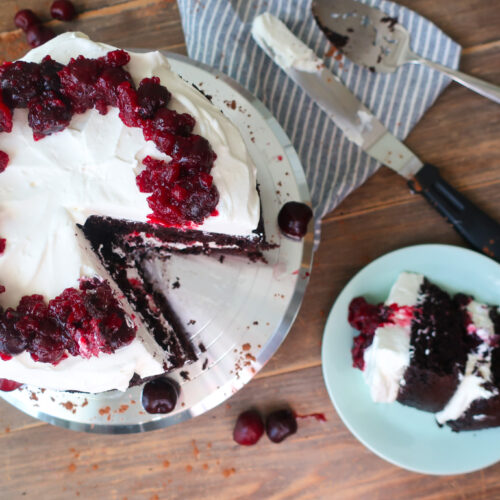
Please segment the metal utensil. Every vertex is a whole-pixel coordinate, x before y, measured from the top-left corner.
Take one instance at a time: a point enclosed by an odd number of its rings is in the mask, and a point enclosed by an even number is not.
[[[471,245],[480,251],[500,261],[500,225],[454,189],[442,179],[436,167],[423,162],[388,130],[357,98],[341,81],[326,68],[322,60],[317,57],[312,50],[295,37],[282,22],[270,14],[266,13],[255,18],[252,27],[252,35],[261,48],[322,108],[350,140],[362,148],[366,153],[406,178],[412,191],[422,194],[434,208],[438,210]]]
[[[393,72],[404,63],[424,64],[445,74],[456,81],[496,103],[500,103],[500,87],[477,78],[426,59],[413,52],[410,47],[410,33],[394,18],[389,16],[377,8],[366,5],[354,0],[314,0],[311,6],[313,15],[321,29],[332,44],[354,63],[364,66],[375,72]]]

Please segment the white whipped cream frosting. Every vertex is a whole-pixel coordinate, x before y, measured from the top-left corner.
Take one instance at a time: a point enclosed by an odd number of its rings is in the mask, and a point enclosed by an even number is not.
[[[496,338],[494,325],[489,316],[490,307],[472,299],[467,306],[467,311],[471,320],[467,332],[476,334],[482,341],[477,350],[468,354],[464,373],[460,378],[459,384],[454,394],[442,411],[436,413],[436,420],[441,424],[458,419],[464,415],[474,401],[478,399],[488,399],[498,394],[496,390],[490,391],[484,387],[485,383],[492,381],[491,364],[492,347]]]
[[[284,23],[270,13],[265,13],[258,16],[253,20],[251,33],[256,42],[266,51],[271,51],[274,56],[276,63],[280,65],[283,69],[292,68],[312,73],[317,71],[324,66],[323,61],[317,57],[313,51],[290,32]]]
[[[148,194],[139,192],[135,178],[142,168],[142,159],[147,155],[168,160],[151,141],[145,141],[141,129],[126,127],[120,119],[116,108],[110,108],[105,117],[93,110],[74,116],[68,128],[36,142],[28,125],[26,110],[15,109],[12,133],[0,135],[0,148],[10,156],[9,164],[0,177],[0,237],[7,240],[5,252],[0,257],[0,283],[7,289],[0,297],[1,307],[15,307],[23,295],[42,294],[48,301],[68,287],[77,287],[80,277],[107,277],[106,272],[78,235],[76,224],[83,224],[89,215],[100,215],[145,222],[151,212],[146,199]],[[217,155],[212,172],[220,197],[217,209],[219,215],[207,218],[198,228],[204,231],[249,236],[257,226],[260,215],[260,204],[257,192],[255,167],[239,131],[226,117],[201,94],[172,71],[166,58],[158,52],[144,53],[130,53],[131,59],[126,67],[137,85],[143,77],[157,76],[173,95],[169,106],[179,112],[187,112],[197,120],[194,132],[206,138]],[[134,371],[142,377],[163,373],[162,360],[158,359],[162,351],[140,324],[137,337],[130,345],[117,350],[115,354],[89,359],[70,357],[55,365],[34,362],[24,353],[7,362],[0,362],[0,376],[48,388],[97,392],[114,388],[125,390]],[[65,33],[29,52],[22,60],[39,63],[47,54],[62,64],[79,55],[94,58],[104,55],[115,47],[94,42],[81,33]]]
[[[396,400],[402,378],[410,362],[410,347],[411,323],[405,314],[400,317],[396,314],[391,318],[395,323],[387,323],[377,328],[372,343],[365,351],[364,355],[365,367],[363,374],[370,391],[371,399],[376,402],[392,402]],[[401,306],[414,306],[418,303],[419,293],[424,277],[420,274],[403,272],[393,285],[385,304],[389,307],[392,303]]]

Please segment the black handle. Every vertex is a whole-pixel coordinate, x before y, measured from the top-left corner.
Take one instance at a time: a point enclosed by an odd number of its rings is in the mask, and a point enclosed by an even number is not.
[[[500,224],[487,215],[442,179],[437,168],[429,164],[425,164],[416,175],[414,179],[409,181],[409,185],[412,191],[422,194],[454,227],[473,247],[500,262]]]

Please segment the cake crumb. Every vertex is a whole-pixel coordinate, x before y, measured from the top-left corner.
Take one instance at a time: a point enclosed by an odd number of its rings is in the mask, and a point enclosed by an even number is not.
[[[75,472],[76,468],[76,465],[74,463],[70,463],[68,467],[68,471],[71,472]]]
[[[164,460],[163,462],[163,466],[164,468],[168,468],[170,465],[170,461],[168,460]]]
[[[233,468],[224,469],[222,472],[223,476],[226,478],[230,477],[232,475],[236,472],[235,468],[231,467]]]
[[[110,413],[111,409],[109,406],[105,406],[107,407],[101,408],[99,410],[99,414],[102,416]]]
[[[119,413],[123,413],[128,410],[129,406],[126,404],[122,404],[117,411]]]
[[[93,464],[92,467],[93,470],[97,470],[99,469],[99,465],[97,464]]]
[[[243,344],[242,347],[243,351],[249,351],[251,348],[251,344],[247,343]]]
[[[198,345],[199,348],[201,352],[204,352],[202,353],[206,352],[206,348],[202,342],[201,341]]]
[[[180,284],[179,277],[176,277],[176,281],[172,284],[172,289],[176,289],[180,288],[181,285]]]
[[[206,369],[208,365],[208,358],[205,358],[205,360],[202,366],[202,370],[206,370]]]
[[[195,457],[195,459],[198,459],[200,454],[200,452],[196,444],[196,442],[193,438],[192,443],[193,449],[193,453]]]
[[[183,380],[188,381],[190,380],[189,374],[190,373],[186,371],[182,371],[181,370],[180,375],[183,379]]]
[[[191,465],[186,465],[186,471],[188,472],[192,472],[193,468]]]

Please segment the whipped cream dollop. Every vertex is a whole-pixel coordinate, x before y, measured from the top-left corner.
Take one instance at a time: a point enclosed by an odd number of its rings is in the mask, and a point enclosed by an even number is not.
[[[410,351],[411,319],[403,307],[411,307],[417,304],[419,297],[419,291],[425,277],[421,274],[402,272],[393,285],[385,304],[389,306],[396,304],[402,309],[391,315],[391,321],[376,328],[372,344],[365,351],[364,355],[365,367],[363,374],[370,391],[371,399],[376,402],[392,402],[397,399],[400,383],[406,370],[410,363]]]
[[[0,304],[3,308],[16,307],[22,295],[40,294],[48,301],[69,287],[78,287],[79,278],[90,277],[109,278],[99,261],[88,247],[78,229],[90,215],[107,216],[144,223],[151,212],[147,202],[148,194],[139,192],[135,178],[142,169],[142,159],[148,156],[169,161],[169,157],[158,151],[153,143],[145,140],[141,130],[124,126],[116,108],[110,108],[105,116],[92,109],[74,117],[66,129],[35,142],[24,108],[14,110],[12,133],[0,135],[0,149],[9,155],[10,161],[5,171],[0,174],[0,237],[6,239],[6,249],[0,256],[0,282],[7,290],[0,295]],[[195,132],[208,140],[217,156],[211,174],[219,193],[218,215],[209,217],[197,228],[203,231],[235,235],[250,235],[257,226],[260,215],[260,204],[256,186],[256,170],[241,135],[236,127],[201,94],[172,71],[166,58],[158,52],[132,53],[126,67],[137,86],[144,77],[157,76],[173,95],[169,107],[181,113],[187,112],[196,119]],[[137,337],[130,345],[121,348],[111,355],[102,354],[92,359],[69,357],[56,366],[34,362],[24,353],[0,364],[0,377],[49,388],[97,392],[114,388],[125,390],[134,372],[143,377],[163,373],[164,354],[143,326],[139,325]],[[116,47],[94,42],[82,33],[65,33],[30,51],[22,60],[39,63],[47,54],[64,65],[79,54],[89,58],[101,57]],[[129,305],[123,306],[134,317]]]

